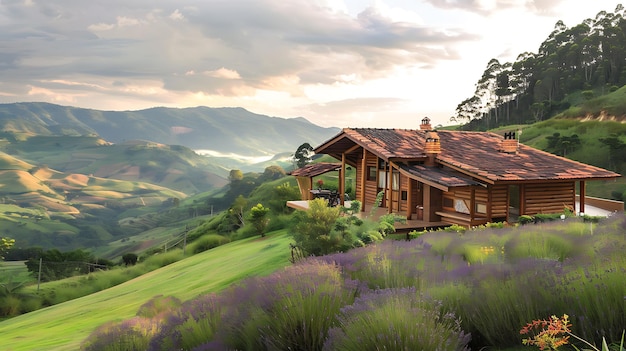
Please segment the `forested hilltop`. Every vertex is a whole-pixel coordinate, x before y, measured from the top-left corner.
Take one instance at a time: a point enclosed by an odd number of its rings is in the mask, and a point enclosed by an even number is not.
[[[540,46],[537,53],[527,52],[521,53],[513,63],[502,63],[495,59],[490,59],[486,69],[477,83],[474,95],[458,104],[453,121],[464,124],[463,129],[470,130],[485,130],[505,125],[516,124],[526,124],[544,120],[562,114],[568,117],[592,117],[607,116],[618,119],[626,119],[626,107],[624,102],[616,105],[587,103],[596,98],[615,91],[626,84],[626,12],[620,3],[613,13],[604,11],[598,13],[594,19],[589,18],[577,25],[568,28],[561,20],[556,23],[554,30]]]

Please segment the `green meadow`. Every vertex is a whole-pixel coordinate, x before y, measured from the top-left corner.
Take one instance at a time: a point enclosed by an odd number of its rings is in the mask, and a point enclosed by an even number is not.
[[[292,239],[283,231],[273,232],[264,239],[252,238],[238,241],[192,256],[109,289],[90,295],[29,313],[0,322],[0,333],[2,341],[2,350],[8,351],[59,350],[77,350],[84,339],[97,327],[107,322],[124,320],[133,317],[140,306],[157,295],[174,296],[182,300],[188,300],[205,293],[221,291],[235,282],[247,277],[266,275],[281,267],[288,265],[289,243]]]

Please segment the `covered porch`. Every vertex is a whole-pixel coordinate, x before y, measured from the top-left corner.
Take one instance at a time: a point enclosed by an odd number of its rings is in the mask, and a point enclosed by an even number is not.
[[[409,232],[415,230],[421,231],[421,230],[442,228],[450,225],[449,223],[438,221],[427,221],[415,219],[410,219],[405,222],[407,223],[396,222],[394,225],[396,232],[401,233]],[[373,205],[369,204],[365,204],[362,211],[356,214],[357,217],[362,218],[372,218],[373,220],[377,220],[381,217],[388,214],[388,208],[384,207],[376,207],[373,212],[372,209]],[[299,210],[309,210],[309,200],[298,200],[296,201],[287,201],[287,206]],[[351,201],[345,201],[344,206],[348,209],[351,205]],[[406,213],[396,213],[400,216],[406,217]]]

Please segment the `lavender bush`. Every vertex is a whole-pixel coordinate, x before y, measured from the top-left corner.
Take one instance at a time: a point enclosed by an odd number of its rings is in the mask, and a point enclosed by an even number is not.
[[[226,293],[230,300],[228,304],[231,308],[224,315],[217,339],[229,349],[250,350],[321,350],[329,328],[333,326],[340,308],[353,302],[359,291],[358,283],[343,278],[338,268],[334,265],[312,261],[293,266],[267,277],[250,279]]]
[[[158,323],[156,320],[142,317],[137,317],[120,323],[108,323],[101,326],[94,331],[82,344],[81,349],[87,351],[135,351],[146,350],[151,337],[155,334],[158,329]]]
[[[221,321],[222,312],[224,309],[223,300],[218,295],[212,294],[208,294],[184,303],[180,308],[171,311],[166,315],[158,332],[152,339],[148,349],[149,351],[190,350],[206,343],[213,338],[216,331]]]
[[[441,312],[441,308],[432,302],[424,301],[416,292],[414,288],[377,290],[359,297],[354,304],[344,307],[339,318],[340,326],[332,329],[323,349],[330,351],[373,350],[420,350],[447,351],[468,350],[467,345],[471,338],[469,334],[462,332],[459,320],[451,313],[445,314]]]

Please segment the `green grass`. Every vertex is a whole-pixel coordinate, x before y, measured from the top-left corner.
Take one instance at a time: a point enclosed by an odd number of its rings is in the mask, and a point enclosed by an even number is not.
[[[25,267],[24,261],[5,261],[0,263],[0,283],[4,283],[9,282],[17,283],[26,282],[34,280],[34,278],[30,276],[26,266]]]
[[[2,335],[2,349],[11,351],[28,350],[76,350],[84,339],[98,326],[111,321],[122,321],[135,315],[139,307],[156,295],[174,296],[182,300],[187,300],[204,293],[219,291],[244,278],[251,276],[266,275],[281,267],[288,265],[289,243],[292,239],[283,231],[271,233],[264,239],[256,237],[231,243],[177,262],[112,288],[81,298],[16,317],[12,319],[0,322],[0,335]]]

